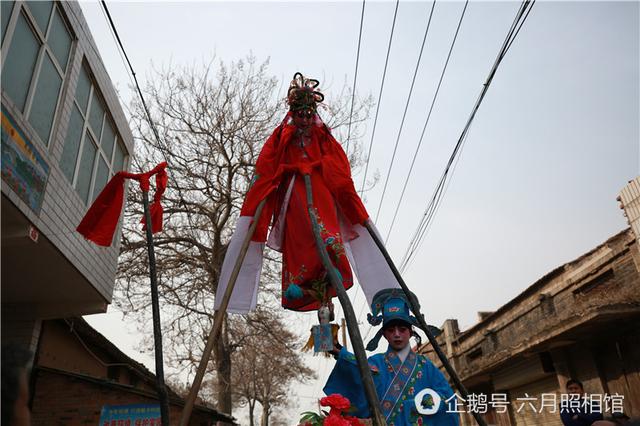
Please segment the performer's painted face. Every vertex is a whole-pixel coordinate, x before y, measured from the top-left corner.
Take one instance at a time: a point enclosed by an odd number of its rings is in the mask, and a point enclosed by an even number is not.
[[[401,324],[394,324],[389,326],[388,326],[383,330],[383,334],[385,338],[388,342],[390,347],[394,350],[398,351],[404,349],[409,343],[411,335],[411,329],[409,326]]]
[[[314,117],[315,113],[312,109],[304,109],[293,112],[293,121],[296,127],[303,129],[308,128],[313,122]]]

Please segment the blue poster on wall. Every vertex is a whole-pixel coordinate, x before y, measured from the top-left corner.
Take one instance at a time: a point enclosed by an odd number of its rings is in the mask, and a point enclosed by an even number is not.
[[[161,413],[159,404],[132,404],[130,405],[106,405],[102,407],[99,426],[161,426]]]
[[[3,106],[1,114],[1,170],[2,178],[9,187],[37,214],[40,212],[49,170],[49,166],[31,142],[25,136],[13,118]]]

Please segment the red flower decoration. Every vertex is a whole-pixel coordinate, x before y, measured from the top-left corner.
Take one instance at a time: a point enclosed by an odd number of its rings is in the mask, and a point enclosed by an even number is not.
[[[350,408],[350,401],[346,398],[339,394],[331,394],[331,395],[324,397],[319,401],[322,406],[328,406],[334,409],[341,411]]]
[[[365,426],[358,418],[349,416],[344,416],[344,419],[348,421],[350,426]]]
[[[324,419],[323,424],[325,426],[351,426],[351,422],[338,415],[330,414],[329,416]]]

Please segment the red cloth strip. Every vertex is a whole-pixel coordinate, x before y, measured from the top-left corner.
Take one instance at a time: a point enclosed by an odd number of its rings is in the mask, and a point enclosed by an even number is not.
[[[124,200],[124,179],[132,179],[138,181],[142,192],[148,192],[150,188],[150,177],[156,175],[156,190],[150,207],[151,227],[153,234],[162,230],[162,223],[163,209],[160,201],[166,189],[168,178],[166,171],[167,163],[162,162],[148,172],[136,174],[125,172],[119,172],[110,180],[91,206],[76,229],[84,237],[98,245],[107,247],[111,245],[120,216]],[[146,222],[143,216],[143,229],[146,229]]]

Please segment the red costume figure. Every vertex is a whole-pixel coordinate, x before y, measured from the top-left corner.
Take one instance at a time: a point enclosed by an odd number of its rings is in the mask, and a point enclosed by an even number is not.
[[[367,232],[362,226],[368,219],[368,214],[354,187],[347,155],[317,114],[317,104],[325,98],[316,89],[319,81],[305,78],[296,72],[288,93],[289,112],[264,145],[257,161],[255,173],[242,208],[236,231],[228,247],[217,293],[222,295],[242,240],[261,201],[266,200],[228,308],[230,312],[244,313],[255,308],[256,298],[264,243],[283,254],[282,287],[282,306],[295,311],[315,310],[336,295],[318,254],[308,210],[304,175],[310,174],[314,208],[317,212],[321,235],[331,261],[338,271],[347,290],[354,284],[350,264],[358,261],[356,253],[352,253],[349,242]],[[359,258],[370,264],[387,264],[381,257],[373,259],[367,254]],[[385,287],[395,280],[390,272],[383,274],[388,280]],[[221,297],[216,297],[216,310],[221,302]],[[375,294],[377,287],[365,292]],[[272,230],[267,238],[269,224]]]

